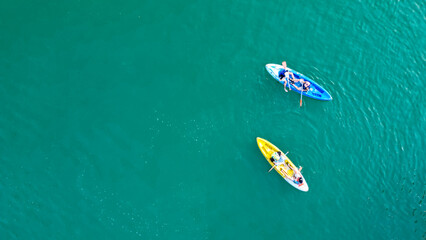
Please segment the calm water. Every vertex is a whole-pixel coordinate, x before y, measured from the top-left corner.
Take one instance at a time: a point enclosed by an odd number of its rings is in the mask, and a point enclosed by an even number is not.
[[[262,1],[258,0],[238,1],[71,1],[64,3],[53,1],[0,1],[0,176],[0,239],[345,239],[426,239],[425,176],[425,99],[422,91],[425,87],[426,6],[424,1]],[[290,67],[303,73],[325,87],[333,97],[333,101],[324,103],[304,97],[304,106],[299,108],[299,95],[287,92],[263,69],[266,63],[279,63],[286,59]],[[304,194],[290,186],[275,172],[268,173],[269,166],[257,147],[255,137],[263,137],[288,153],[293,162],[301,166],[311,190]]]

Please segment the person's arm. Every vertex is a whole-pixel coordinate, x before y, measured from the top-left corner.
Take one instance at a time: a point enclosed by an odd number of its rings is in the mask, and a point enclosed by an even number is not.
[[[291,165],[292,164],[287,164],[288,168],[293,171],[293,177],[296,172]]]
[[[293,85],[297,90],[302,91],[303,87],[302,88],[303,85],[300,87],[297,86],[293,84]]]
[[[299,166],[299,167],[298,171],[301,172],[302,168],[302,166]]]

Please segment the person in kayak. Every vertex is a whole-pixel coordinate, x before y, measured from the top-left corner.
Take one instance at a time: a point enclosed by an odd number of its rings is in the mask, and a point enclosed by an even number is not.
[[[296,79],[294,75],[287,67],[286,61],[283,61],[282,63],[283,69],[280,70],[278,74],[279,74],[280,83],[282,81],[284,81],[284,84],[283,82],[285,92],[288,92],[286,88],[287,84],[293,84],[294,86],[294,83],[299,81],[301,79]],[[289,88],[289,90],[291,90],[290,86],[288,86]]]
[[[301,176],[300,172],[302,169],[301,165],[297,171],[293,171],[295,172],[293,182],[299,185],[299,187],[302,183],[303,185],[303,178]]]
[[[271,160],[276,166],[283,165],[284,165],[285,161],[286,160],[282,157],[282,153],[280,152],[274,152],[272,155]]]
[[[299,87],[294,84],[292,84],[297,90],[302,91],[302,87],[303,85],[303,90],[305,92],[309,91],[311,83],[308,81],[299,79],[298,83],[299,81],[302,85],[302,86],[301,86]]]
[[[303,184],[303,179],[297,172],[295,175],[295,180],[294,178],[293,182],[299,185]]]

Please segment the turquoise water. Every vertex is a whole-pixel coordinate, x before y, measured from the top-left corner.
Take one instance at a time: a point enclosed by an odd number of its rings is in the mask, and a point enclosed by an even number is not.
[[[4,1],[0,3],[0,111],[0,239],[7,239],[312,239],[422,239],[426,237],[425,192],[425,99],[421,92],[425,85],[425,3],[421,1],[226,1],[74,1],[66,3],[43,1]],[[285,59],[289,67],[306,75],[325,87],[333,97],[333,102],[323,102],[305,98],[303,107],[299,108],[299,94],[285,91],[264,69],[266,63],[279,63]],[[295,164],[301,165],[310,189],[306,194],[294,189],[270,168],[256,145],[256,137],[265,138],[286,152]]]

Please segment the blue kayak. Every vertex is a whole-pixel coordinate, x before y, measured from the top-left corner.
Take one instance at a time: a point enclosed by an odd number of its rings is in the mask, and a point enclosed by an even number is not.
[[[288,69],[292,72],[297,79],[302,79],[311,83],[311,84],[308,91],[304,91],[302,94],[305,96],[313,98],[319,100],[328,101],[332,100],[332,98],[330,94],[322,87],[311,79],[307,77],[302,74],[295,71],[289,68],[286,69]],[[284,85],[284,81],[280,81],[279,78],[279,71],[283,69],[282,65],[274,64],[267,64],[265,67],[268,72],[279,82]],[[300,91],[295,88],[292,84],[290,84],[286,87],[290,86],[292,91],[294,91],[300,94]],[[301,84],[298,81],[297,83],[295,83],[299,88]]]

